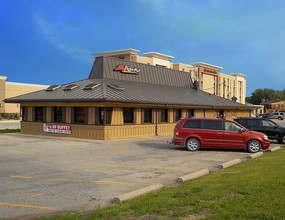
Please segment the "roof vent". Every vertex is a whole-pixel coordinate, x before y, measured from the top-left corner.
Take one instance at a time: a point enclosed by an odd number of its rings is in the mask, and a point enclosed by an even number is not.
[[[70,84],[66,86],[63,90],[65,91],[69,91],[74,89],[78,87],[78,85],[74,84]]]
[[[92,90],[97,87],[101,85],[98,83],[91,83],[87,85],[84,87],[84,90]]]
[[[123,91],[124,89],[124,88],[116,84],[108,84],[107,86],[115,90],[119,91]]]
[[[199,88],[199,81],[197,80],[195,80],[193,84],[193,88],[196,90],[200,89]]]
[[[50,86],[45,90],[48,91],[53,91],[61,87],[58,85],[52,85]]]
[[[237,97],[233,96],[232,99],[232,101],[237,102]]]

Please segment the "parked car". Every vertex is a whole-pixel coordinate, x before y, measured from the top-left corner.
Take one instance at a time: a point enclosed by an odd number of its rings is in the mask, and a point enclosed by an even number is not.
[[[234,120],[248,129],[248,130],[253,131],[261,132],[267,135],[269,139],[276,140],[281,144],[285,144],[285,127],[283,127],[281,126],[269,119],[261,118],[241,117],[242,118],[238,118],[234,119]]]
[[[247,150],[252,153],[258,152],[262,149],[266,149],[269,148],[270,144],[268,137],[264,134],[247,130],[246,128],[236,122],[229,120],[217,118],[194,118],[185,118],[178,121],[175,127],[174,131],[174,135],[172,141],[176,145],[183,145],[190,151],[195,151],[200,148],[213,148],[236,149],[243,149]]]
[[[283,120],[285,116],[284,112],[274,112],[270,114],[269,117],[270,119],[274,119]]]
[[[261,117],[263,118],[269,118],[270,114],[271,113],[266,113],[266,114]]]

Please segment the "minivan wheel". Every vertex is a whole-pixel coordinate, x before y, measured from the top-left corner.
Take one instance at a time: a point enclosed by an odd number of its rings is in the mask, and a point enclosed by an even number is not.
[[[200,147],[200,141],[196,138],[189,138],[186,143],[186,146],[187,150],[192,151],[197,151]]]
[[[248,144],[248,151],[251,153],[255,153],[261,150],[261,143],[257,140],[251,140]]]
[[[282,117],[278,117],[279,120],[283,120],[283,118]]]
[[[280,139],[277,141],[281,144],[285,144],[285,134],[283,134],[281,138],[282,139]]]

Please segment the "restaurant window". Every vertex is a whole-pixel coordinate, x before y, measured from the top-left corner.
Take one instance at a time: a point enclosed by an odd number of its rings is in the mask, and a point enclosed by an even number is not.
[[[143,109],[143,123],[152,123],[152,109],[148,108],[144,108],[146,109]]]
[[[176,122],[181,118],[182,114],[182,113],[181,109],[175,109],[174,114],[175,112],[174,117],[175,122]]]
[[[99,108],[99,124],[102,125],[110,125],[111,123],[112,112],[112,108]]]
[[[52,116],[51,120],[52,122],[63,123],[65,122],[65,108],[63,107],[53,107],[52,110]]]
[[[164,123],[168,122],[168,109],[161,109],[160,112],[161,113],[160,118],[160,122]]]
[[[194,109],[188,109],[188,117],[195,117],[195,113]]]
[[[73,118],[72,122],[78,124],[87,124],[87,118],[88,120],[87,116],[88,118],[87,108],[81,107],[74,107],[73,110]]]
[[[45,120],[45,110],[44,112],[45,108],[43,107],[34,107],[34,120],[32,121],[39,122],[44,122]]]
[[[124,124],[134,124],[134,108],[123,108],[123,112]]]
[[[21,112],[20,116],[22,117],[22,121],[27,121],[28,111],[28,107],[21,107]]]

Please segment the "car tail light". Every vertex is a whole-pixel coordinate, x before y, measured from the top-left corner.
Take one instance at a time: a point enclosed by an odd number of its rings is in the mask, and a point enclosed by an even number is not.
[[[177,136],[179,136],[179,131],[176,131],[175,134]]]

